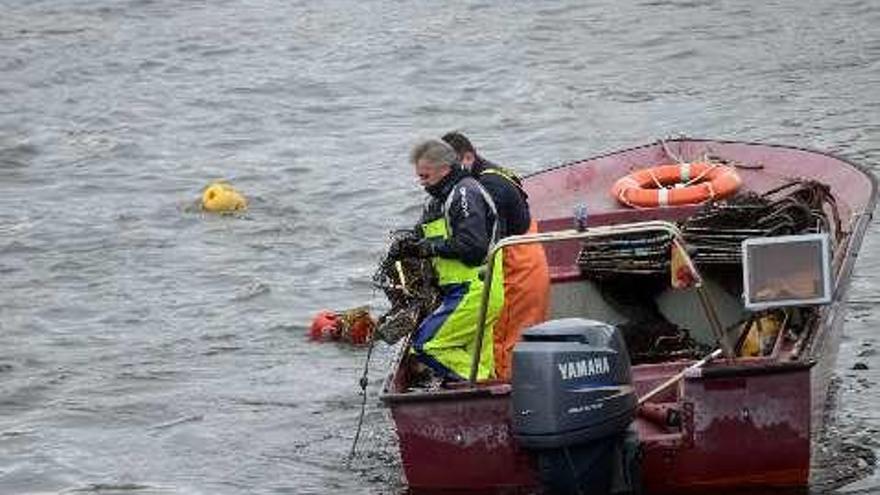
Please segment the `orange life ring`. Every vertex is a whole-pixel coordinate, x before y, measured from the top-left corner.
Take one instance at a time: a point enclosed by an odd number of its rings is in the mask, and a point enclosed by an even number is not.
[[[615,182],[611,190],[612,195],[622,203],[634,207],[659,207],[694,204],[698,204],[709,200],[725,198],[733,194],[741,184],[741,180],[734,168],[719,164],[696,162],[693,163],[672,164],[637,170]]]

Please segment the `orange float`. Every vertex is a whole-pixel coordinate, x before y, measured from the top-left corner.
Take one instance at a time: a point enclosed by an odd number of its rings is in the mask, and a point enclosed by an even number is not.
[[[660,207],[696,204],[715,199],[721,199],[731,195],[741,186],[741,179],[734,168],[719,164],[699,162],[692,163],[671,164],[637,170],[616,181],[611,190],[612,195],[622,203],[632,207]]]
[[[339,332],[338,328],[340,323],[338,315],[334,312],[329,310],[322,310],[317,313],[313,320],[309,330],[309,338],[313,340],[325,340],[337,338]]]

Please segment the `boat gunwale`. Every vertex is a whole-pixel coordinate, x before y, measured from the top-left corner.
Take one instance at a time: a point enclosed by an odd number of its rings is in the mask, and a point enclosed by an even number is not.
[[[848,158],[826,151],[806,147],[754,141],[741,141],[720,139],[698,138],[681,136],[676,138],[658,140],[652,143],[634,146],[620,150],[602,153],[588,158],[566,162],[522,175],[523,180],[534,177],[593,161],[657,146],[663,143],[684,143],[688,142],[699,143],[714,143],[732,145],[742,145],[774,148],[798,151],[819,155],[834,159],[851,166],[863,174],[871,184],[871,193],[867,204],[876,205],[876,200],[878,180],[869,167],[852,161]],[[661,207],[655,208],[643,208],[640,210],[665,209]]]
[[[711,364],[684,375],[682,379],[690,381],[770,375],[811,369],[818,362],[812,359],[792,361],[781,361],[775,358],[764,357],[762,358],[749,358],[745,361],[738,360],[730,361],[721,357]],[[488,398],[508,396],[512,391],[512,385],[508,382],[492,380],[483,382],[477,382],[476,386],[470,387],[463,385],[459,388],[411,391],[407,392],[389,392],[386,386],[379,395],[380,401],[391,404]],[[647,363],[633,367],[634,374],[641,370],[647,372],[654,368],[661,369],[666,368],[673,364],[683,368],[698,360],[681,360],[656,363]],[[390,381],[398,368],[396,367],[386,380]]]

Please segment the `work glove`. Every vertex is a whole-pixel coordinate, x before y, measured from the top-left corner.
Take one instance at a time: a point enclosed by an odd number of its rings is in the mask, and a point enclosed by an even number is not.
[[[412,247],[411,256],[419,258],[430,258],[437,255],[439,246],[443,244],[443,239],[434,237],[436,238],[423,238],[414,243]]]
[[[437,251],[437,247],[444,241],[439,238],[420,238],[416,239],[412,238],[406,238],[392,244],[389,248],[389,252],[388,257],[392,259],[398,259],[415,257],[416,258],[429,258],[435,256]]]
[[[442,239],[438,238],[422,238],[410,243],[404,244],[404,256],[419,258],[429,258],[436,255],[438,245],[442,244]]]
[[[408,245],[417,242],[420,238],[416,232],[417,231],[401,230],[393,233],[391,245],[390,243],[387,254],[387,258],[391,260],[398,260],[407,257]]]

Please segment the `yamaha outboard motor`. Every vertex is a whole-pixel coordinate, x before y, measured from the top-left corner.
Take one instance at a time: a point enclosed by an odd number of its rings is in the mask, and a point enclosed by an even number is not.
[[[632,384],[630,360],[622,334],[616,327],[601,322],[577,318],[550,321],[533,327],[523,332],[523,338],[514,349],[512,382],[513,430],[520,445],[535,452],[542,481],[550,493],[638,493],[639,478],[638,463],[638,439],[631,426],[637,401]]]

